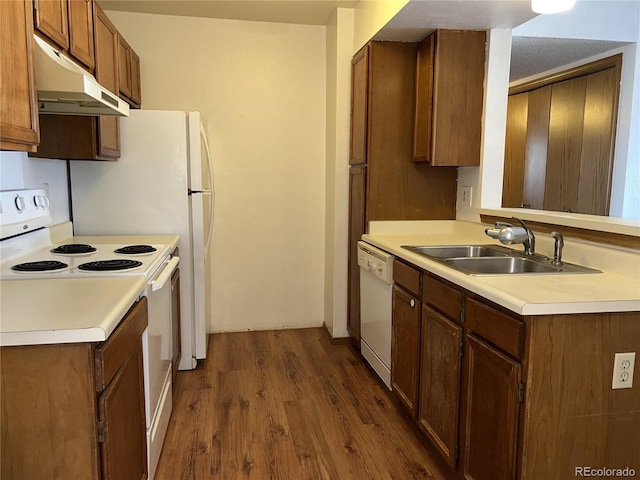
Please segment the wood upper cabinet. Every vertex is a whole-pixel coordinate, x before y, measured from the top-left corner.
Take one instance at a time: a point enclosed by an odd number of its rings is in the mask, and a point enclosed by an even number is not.
[[[414,117],[414,98],[417,44],[397,42],[370,42],[368,52],[369,78],[368,82],[367,131],[367,182],[366,221],[381,220],[404,220],[449,219],[455,218],[456,185],[457,172],[455,168],[431,169],[412,162],[412,129]]]
[[[392,390],[409,413],[415,418],[418,410],[418,390],[420,346],[420,331],[421,303],[419,297],[394,285],[392,297],[392,345],[391,374]]]
[[[120,93],[132,107],[139,107],[141,102],[140,77],[140,61],[138,56],[133,50],[122,36],[118,34],[119,89]]]
[[[0,71],[0,150],[35,151],[36,146],[40,141],[33,47],[33,12],[30,0],[20,1],[0,1]]]
[[[354,56],[351,63],[351,70],[352,74],[351,83],[351,121],[350,144],[350,159],[349,163],[353,165],[366,164],[368,159],[367,155],[368,145],[368,115],[369,93],[369,52],[370,46],[368,43],[357,53]]]
[[[96,78],[99,83],[117,96],[119,92],[118,50],[119,46],[117,30],[100,7],[96,4],[94,26],[95,30],[96,54]],[[98,117],[98,129],[96,151],[96,158],[116,159],[120,157],[119,117]]]
[[[93,71],[95,66],[94,22],[94,0],[68,0],[69,28],[69,50],[70,54],[86,66],[89,70]]]
[[[465,340],[465,382],[461,415],[461,429],[462,439],[460,468],[463,478],[471,480],[511,480],[516,478],[516,454],[518,450],[518,430],[520,402],[521,365],[488,344],[472,335],[467,334]]]
[[[119,118],[108,116],[40,115],[41,135],[41,142],[36,152],[29,155],[37,157],[76,160],[116,160],[120,155]],[[96,57],[95,74],[96,78],[101,85],[117,95],[118,91],[118,67],[117,62],[118,40],[118,34],[116,29],[101,9],[98,4],[95,4],[94,17]]]
[[[93,0],[34,0],[34,11],[35,27],[37,31],[48,39],[61,49],[67,52],[92,72],[95,64],[94,32],[93,28],[94,22],[93,16],[94,4]]]
[[[132,105],[136,107],[141,107],[141,74],[140,59],[133,49],[130,49],[131,65],[131,91],[132,89],[131,95]]]
[[[458,454],[458,419],[460,384],[460,370],[462,351],[462,328],[426,304],[422,306],[422,327],[420,373],[420,384],[418,418],[419,426],[446,460],[450,466],[455,468]]]
[[[83,479],[147,479],[147,472],[142,353],[142,334],[147,326],[147,299],[143,297],[131,309],[105,342],[97,343],[77,343],[7,347],[1,349],[2,360],[0,398],[2,425],[0,431],[2,446],[0,450],[0,477],[10,479],[72,478]]]
[[[69,21],[68,0],[33,0],[35,26],[36,30],[58,46],[61,50],[69,51]]]
[[[435,166],[448,166],[479,165],[484,91],[486,31],[469,31],[437,30],[422,41],[418,48],[415,93],[415,112],[413,134],[413,160]]]

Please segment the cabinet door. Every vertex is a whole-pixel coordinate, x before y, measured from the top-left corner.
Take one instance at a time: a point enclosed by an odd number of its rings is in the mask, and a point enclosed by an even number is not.
[[[115,27],[96,3],[95,8],[95,17],[96,67],[96,80],[102,85],[117,96],[119,92],[119,79],[117,58],[118,48],[118,33]],[[98,135],[97,156],[105,158],[119,158],[120,152],[119,118],[102,116],[97,118],[98,128]]]
[[[352,339],[353,343],[359,346],[360,340],[360,272],[358,262],[357,243],[365,232],[366,228],[365,215],[365,206],[366,166],[350,167],[350,170],[349,234],[348,271],[348,331]]]
[[[34,0],[34,12],[35,26],[36,30],[51,40],[59,47],[65,51],[69,49],[68,10],[67,0]]]
[[[417,56],[416,87],[415,100],[416,104],[414,124],[413,161],[431,163],[432,129],[433,95],[433,71],[435,50],[435,35],[432,34],[425,38],[419,46]]]
[[[69,53],[92,71],[95,66],[95,58],[94,31],[93,27],[94,23],[93,0],[69,0],[68,8],[69,20]]]
[[[437,35],[437,49],[435,69],[434,125],[433,155],[432,164],[445,166],[479,165],[484,94],[486,31],[456,31],[438,30]]]
[[[365,45],[352,59],[351,109],[350,165],[367,164],[368,121],[369,85],[369,45]]]
[[[146,430],[145,423],[143,369],[142,358],[142,344],[140,339],[135,347],[112,381],[99,397],[99,412],[103,436],[101,444],[102,476],[103,480],[147,479]]]
[[[513,208],[528,207],[524,204],[523,195],[527,132],[528,104],[528,92],[509,96],[508,100],[505,141],[505,156],[503,177],[502,206],[506,208]]]
[[[172,312],[171,316],[172,322],[172,371],[173,383],[175,386],[175,379],[180,361],[181,357],[181,329],[180,306],[181,299],[180,296],[180,270],[176,269],[173,274],[171,280],[171,304]],[[176,395],[177,389],[173,387],[173,394]]]
[[[484,86],[486,31],[468,31],[438,30],[431,37],[423,41],[418,61],[419,76],[416,88],[416,110],[414,129],[414,159],[435,166],[472,166],[479,165],[484,95]],[[429,68],[433,68],[433,82],[429,82],[430,74]],[[436,42],[433,47],[428,43],[432,41]]]
[[[0,1],[0,71],[0,150],[34,151],[40,139],[39,132],[33,51],[33,12],[30,1]]]
[[[395,285],[393,289],[392,312],[392,358],[391,371],[392,389],[406,409],[415,417],[417,413],[420,342],[420,321],[421,311],[419,299]]]
[[[609,211],[613,142],[615,135],[615,119],[617,110],[618,74],[614,67],[585,76],[557,83],[552,86],[550,112],[544,209],[599,215],[607,215]]]
[[[138,55],[130,48],[131,68],[131,99],[135,107],[141,107],[141,80],[140,63],[140,59]]]
[[[419,412],[419,426],[445,458],[450,466],[455,467],[457,459],[458,437],[458,422],[462,329],[454,323],[425,304],[422,308],[422,337],[420,371]]]
[[[119,76],[119,92],[128,98],[130,98],[132,94],[131,67],[130,47],[121,35],[118,34],[118,54]]]
[[[520,405],[521,365],[468,333],[465,342],[465,383],[461,416],[463,441],[461,451],[461,469],[465,479],[472,480],[513,480],[516,475],[516,462],[518,423]]]

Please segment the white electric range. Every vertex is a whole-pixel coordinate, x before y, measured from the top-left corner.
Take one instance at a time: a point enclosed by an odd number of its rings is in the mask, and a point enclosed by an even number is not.
[[[112,244],[113,237],[109,237],[110,243],[102,243],[98,240],[91,243],[52,243],[47,227],[51,222],[48,198],[43,190],[0,191],[0,281],[99,278],[125,276],[143,276],[147,282],[143,294],[148,298],[148,326],[143,335],[143,352],[147,445],[147,455],[149,466],[149,479],[153,478],[166,432],[172,408],[172,364],[173,352],[171,306],[171,277],[181,258],[171,256],[171,246],[163,244]]]

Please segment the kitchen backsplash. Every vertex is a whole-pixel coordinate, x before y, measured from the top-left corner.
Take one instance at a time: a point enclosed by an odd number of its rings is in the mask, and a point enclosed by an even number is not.
[[[67,175],[67,165],[66,161],[30,158],[26,153],[16,152],[0,151],[0,190],[9,190],[27,188],[45,188],[48,192],[50,201],[53,224],[70,221],[70,214]]]

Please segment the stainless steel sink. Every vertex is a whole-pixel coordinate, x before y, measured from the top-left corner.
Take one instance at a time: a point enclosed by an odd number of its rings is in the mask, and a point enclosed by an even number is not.
[[[475,257],[502,257],[513,254],[513,250],[508,248],[490,244],[488,245],[456,245],[434,246],[404,246],[401,247],[427,257],[446,258]]]
[[[507,274],[530,273],[557,273],[561,271],[561,267],[558,267],[551,264],[545,264],[532,261],[525,258],[517,257],[497,257],[488,258],[449,258],[445,260],[446,263],[466,273],[491,275],[492,274]]]
[[[537,254],[530,255],[508,248],[490,244],[488,245],[455,245],[433,246],[404,246],[401,247],[427,257],[432,260],[462,272],[468,275],[498,275],[533,274],[602,273],[598,270],[565,262],[558,265],[554,264],[550,258]]]

